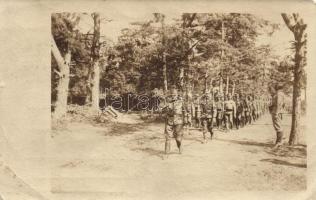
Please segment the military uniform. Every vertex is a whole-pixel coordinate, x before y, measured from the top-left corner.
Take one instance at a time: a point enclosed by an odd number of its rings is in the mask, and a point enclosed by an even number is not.
[[[220,95],[215,103],[215,106],[217,111],[216,116],[216,124],[219,129],[222,125],[222,123],[224,115],[224,105],[222,99],[222,98]]]
[[[194,109],[194,104],[192,102],[188,101],[189,102],[185,102],[184,104],[186,112],[185,117],[185,124],[186,122],[188,126],[192,126],[192,121]]]
[[[167,155],[170,151],[170,140],[171,138],[175,138],[179,152],[180,153],[182,152],[181,141],[182,143],[183,133],[183,129],[184,125],[186,122],[185,118],[186,114],[186,111],[184,103],[181,99],[178,99],[174,97],[174,98],[169,101],[164,109],[166,113],[165,126],[165,130],[164,132],[166,141],[165,144],[165,152]],[[177,92],[173,91],[172,93],[176,96]]]
[[[252,115],[251,117],[252,109],[252,105],[251,103],[247,98],[244,103],[244,107],[245,119],[245,123],[247,124],[251,124],[252,122]]]
[[[271,114],[273,125],[274,128],[277,134],[276,143],[275,141],[276,146],[278,146],[282,143],[283,137],[283,131],[281,125],[280,111],[279,99],[278,96],[279,96],[278,91],[274,91],[272,95],[271,104],[269,107],[269,110]]]
[[[233,125],[233,118],[236,117],[236,106],[234,101],[232,100],[230,95],[228,95],[227,99],[224,103],[225,115],[225,124],[226,130],[231,129],[232,129]],[[228,126],[229,124],[229,128]]]
[[[257,111],[256,100],[252,98],[251,99],[251,112],[252,120],[255,122],[257,119]]]
[[[236,113],[235,124],[237,129],[239,129],[239,128],[244,126],[244,113],[243,102],[238,98],[237,98],[235,103],[236,105]]]
[[[198,98],[196,98],[194,102],[194,115],[195,123],[195,127],[200,128],[201,124],[201,110],[200,103]]]
[[[216,117],[216,108],[214,103],[212,99],[210,94],[206,94],[205,98],[201,105],[202,111],[202,115],[201,120],[202,118],[203,131],[203,135],[204,143],[206,143],[206,133],[209,132],[212,140],[213,136],[213,120],[215,115]]]

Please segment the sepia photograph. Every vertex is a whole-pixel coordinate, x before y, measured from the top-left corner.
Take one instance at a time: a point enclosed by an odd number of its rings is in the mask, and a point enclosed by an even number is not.
[[[304,126],[306,74],[304,70],[307,38],[305,31],[307,26],[300,14],[292,13],[288,14],[282,13],[268,18],[246,13],[184,13],[178,16],[156,13],[146,16],[139,15],[139,20],[117,19],[96,13],[52,13],[52,49],[51,80],[53,129],[52,134],[57,159],[53,171],[52,192],[59,193],[70,191],[85,192],[87,183],[92,189],[102,187],[132,195],[141,192],[167,192],[169,188],[193,190],[192,185],[180,184],[196,181],[197,185],[214,190],[304,190],[306,186],[306,144],[304,132]],[[70,177],[77,177],[81,181],[77,183],[65,181]],[[101,177],[114,175],[113,180],[105,180]],[[138,183],[148,186],[140,189]]]
[[[44,26],[46,32],[31,46],[47,57],[43,65],[33,65],[34,71],[27,70],[28,62],[20,61],[19,72],[13,77],[13,69],[0,66],[0,200],[19,199],[61,200],[116,199],[210,199],[214,193],[213,199],[247,199],[246,193],[254,193],[249,199],[265,199],[259,193],[284,193],[306,192],[308,188],[308,141],[307,131],[309,106],[314,102],[308,98],[309,77],[314,75],[307,73],[309,43],[311,37],[309,28],[313,27],[305,12],[242,12],[184,11],[180,12],[145,10],[147,5],[138,10],[130,8],[122,12],[93,9],[73,11],[65,9],[48,10],[46,18],[38,19],[40,28],[31,30],[39,35]],[[299,197],[294,195],[292,199],[315,199],[315,191],[308,195]],[[20,31],[19,36],[24,40],[37,39]],[[221,196],[221,194],[238,194],[243,197]],[[28,59],[33,60],[38,54],[29,53]],[[14,118],[23,122],[21,126],[15,125]],[[282,199],[272,195],[267,199]],[[9,89],[17,93],[10,96]],[[0,30],[13,30],[6,27]],[[41,69],[41,75],[35,73]],[[24,130],[32,134],[24,134]]]

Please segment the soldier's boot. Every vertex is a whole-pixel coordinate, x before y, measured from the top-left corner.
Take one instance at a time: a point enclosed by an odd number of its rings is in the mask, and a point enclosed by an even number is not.
[[[219,118],[218,117],[217,122],[218,129],[222,129],[223,125],[222,127],[223,123],[223,122],[221,118]]]
[[[225,131],[228,132],[229,130],[230,121],[229,120],[225,118]]]
[[[203,144],[207,143],[206,136],[206,132],[203,132]]]
[[[213,135],[214,133],[212,129],[210,132],[210,137],[211,141],[213,139]]]
[[[176,141],[179,152],[179,154],[182,154],[182,150],[181,141],[177,140]]]
[[[201,120],[199,118],[198,123],[198,128],[200,129],[202,125],[201,124]]]
[[[226,127],[226,123],[225,118],[222,118],[221,121],[221,125],[222,129],[225,129]]]
[[[246,118],[242,117],[241,122],[241,127],[242,129],[245,125],[245,119]]]
[[[273,148],[275,149],[281,146],[282,146],[283,142],[283,132],[277,132],[277,136],[275,144]]]

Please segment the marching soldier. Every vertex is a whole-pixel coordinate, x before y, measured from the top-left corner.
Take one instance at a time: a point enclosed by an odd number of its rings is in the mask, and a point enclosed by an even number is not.
[[[235,103],[232,99],[232,98],[231,94],[228,94],[227,97],[226,101],[224,102],[225,118],[225,126],[226,130],[232,129],[233,125],[233,118],[236,118],[236,107]]]
[[[202,116],[203,134],[204,143],[206,143],[207,142],[206,137],[206,133],[209,132],[212,140],[213,136],[213,117],[216,116],[216,110],[214,102],[212,98],[212,94],[206,92],[204,100],[201,105],[202,111]]]
[[[282,87],[278,85],[274,85],[269,87],[269,91],[271,95],[272,99],[271,100],[271,105],[269,106],[269,110],[272,117],[273,126],[276,132],[276,140],[274,148],[276,148],[282,145],[283,139],[283,131],[281,125],[279,98],[279,91],[281,88]]]
[[[175,138],[178,149],[180,154],[182,153],[182,148],[181,144],[183,136],[183,128],[185,123],[186,125],[186,121],[185,118],[186,112],[184,104],[182,100],[178,99],[178,94],[176,89],[175,87],[170,90],[170,95],[168,100],[167,98],[167,106],[163,109],[166,113],[165,128],[165,140],[166,138],[165,145],[165,154],[168,155],[170,151],[170,140],[171,138]]]
[[[235,124],[237,129],[239,129],[239,128],[244,126],[244,116],[243,103],[240,99],[239,95],[237,93],[236,95],[235,103],[236,105],[236,113]]]
[[[224,106],[223,97],[221,93],[218,93],[218,95],[216,99],[215,106],[217,110],[216,115],[216,124],[219,130],[221,127],[223,122],[223,118]]]
[[[252,118],[251,114],[252,112],[252,108],[250,100],[250,96],[247,96],[244,103],[244,104],[245,120],[246,124],[251,124],[252,122]]]

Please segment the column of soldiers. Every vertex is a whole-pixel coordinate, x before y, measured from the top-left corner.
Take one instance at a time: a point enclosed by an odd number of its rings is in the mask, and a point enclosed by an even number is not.
[[[238,129],[250,124],[251,124],[260,118],[268,109],[269,99],[260,97],[255,97],[252,95],[226,94],[209,92],[205,92],[202,96],[196,94],[192,96],[189,92],[182,96],[178,95],[178,90],[174,87],[169,90],[169,97],[167,101],[167,105],[163,109],[166,114],[165,129],[165,135],[166,139],[165,146],[165,153],[168,154],[170,150],[170,139],[174,137],[180,154],[182,150],[181,142],[185,131],[190,134],[189,129],[195,128],[198,129],[202,129],[203,137],[203,143],[207,143],[208,133],[211,140],[214,134],[213,129],[223,130],[228,131],[234,128]]]
[[[219,129],[223,129],[228,131],[234,128],[238,129],[246,125],[251,124],[260,118],[266,112],[268,108],[269,101],[270,100],[258,97],[254,97],[251,95],[240,96],[239,94],[230,94],[225,95],[218,93],[214,94],[210,93],[206,93],[200,98],[196,98],[191,105],[193,112],[189,112],[191,116],[187,113],[189,124],[191,126],[195,126],[196,128],[205,127],[205,121],[212,121],[213,126]]]

